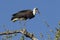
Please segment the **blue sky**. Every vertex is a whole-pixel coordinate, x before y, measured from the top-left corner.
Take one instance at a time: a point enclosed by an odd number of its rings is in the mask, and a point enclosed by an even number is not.
[[[0,0],[0,32],[4,32],[5,31],[3,27],[1,26],[6,25],[6,28],[12,31],[13,30],[17,30],[22,28],[24,28],[20,26],[23,26],[18,23],[20,22],[15,22],[14,24],[11,20],[12,14],[13,14],[21,10],[26,9],[34,9],[32,8],[37,7],[39,10],[41,14],[41,15],[38,14],[35,16],[36,17],[30,20],[27,20],[26,25],[27,30],[30,32],[35,34],[35,35],[39,40],[44,40],[48,38],[46,34],[47,31],[50,35],[51,33],[51,37],[54,38],[54,34],[48,31],[51,29],[54,29],[52,30],[56,31],[55,28],[56,27],[58,26],[58,23],[60,19],[60,10],[59,12],[60,8],[60,4],[59,0]],[[44,21],[48,21],[47,22],[50,26],[48,29],[45,23],[44,22]],[[40,32],[42,32],[44,36],[44,38],[42,39],[40,37]],[[18,36],[13,38],[12,40],[17,39],[15,38],[20,38],[21,35],[19,34]],[[27,39],[25,40],[31,40],[29,39],[25,38]],[[0,40],[1,40],[1,36],[0,35]],[[19,35],[20,35],[20,36],[19,37]],[[54,40],[54,39],[53,38],[53,40]]]

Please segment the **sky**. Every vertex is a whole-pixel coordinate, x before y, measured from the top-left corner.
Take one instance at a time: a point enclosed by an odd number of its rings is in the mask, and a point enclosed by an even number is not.
[[[34,18],[30,20],[29,19],[26,21],[26,28],[28,32],[34,33],[35,36],[38,38],[38,40],[45,40],[45,39],[48,40],[47,38],[48,38],[47,34],[46,33],[48,33],[51,34],[52,40],[54,40],[55,34],[50,32],[49,30],[52,29],[52,30],[56,31],[56,29],[55,28],[58,27],[58,22],[60,21],[60,11],[59,10],[60,10],[60,2],[59,2],[60,0],[0,0],[0,32],[5,32],[6,30],[5,29],[6,28],[7,30],[14,31],[14,30],[20,30],[21,28],[23,28],[23,25],[20,24],[19,22],[15,22],[15,23],[11,21],[11,18],[12,18],[12,14],[16,13],[17,12],[25,9],[30,9],[33,10],[33,8],[35,8],[35,7],[39,9],[40,12],[40,14],[38,14]],[[13,37],[13,39],[12,40],[15,40],[16,38],[18,38],[18,40],[19,40],[20,36],[22,36],[22,34],[19,34],[16,37]],[[40,34],[42,32],[43,35],[44,35],[43,39],[40,38]],[[46,23],[45,22],[47,22],[50,25],[50,27],[47,27]],[[25,38],[25,40],[31,40],[29,38]],[[2,40],[2,37],[0,36],[0,40]],[[5,28],[2,26],[5,25]],[[23,24],[23,23],[22,23]]]

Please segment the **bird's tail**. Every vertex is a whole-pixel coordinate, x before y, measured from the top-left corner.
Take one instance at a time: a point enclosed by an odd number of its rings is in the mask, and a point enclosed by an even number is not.
[[[13,17],[12,16],[11,21],[16,22],[18,19],[19,18]]]

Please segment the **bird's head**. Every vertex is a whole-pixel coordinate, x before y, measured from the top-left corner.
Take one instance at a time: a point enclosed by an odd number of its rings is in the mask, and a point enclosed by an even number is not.
[[[40,14],[39,10],[37,9],[39,8],[35,8],[33,9],[33,13],[35,16],[38,12]]]

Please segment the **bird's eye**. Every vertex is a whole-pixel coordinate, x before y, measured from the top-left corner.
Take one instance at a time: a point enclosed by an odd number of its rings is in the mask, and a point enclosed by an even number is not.
[[[35,9],[38,10],[38,8]]]

